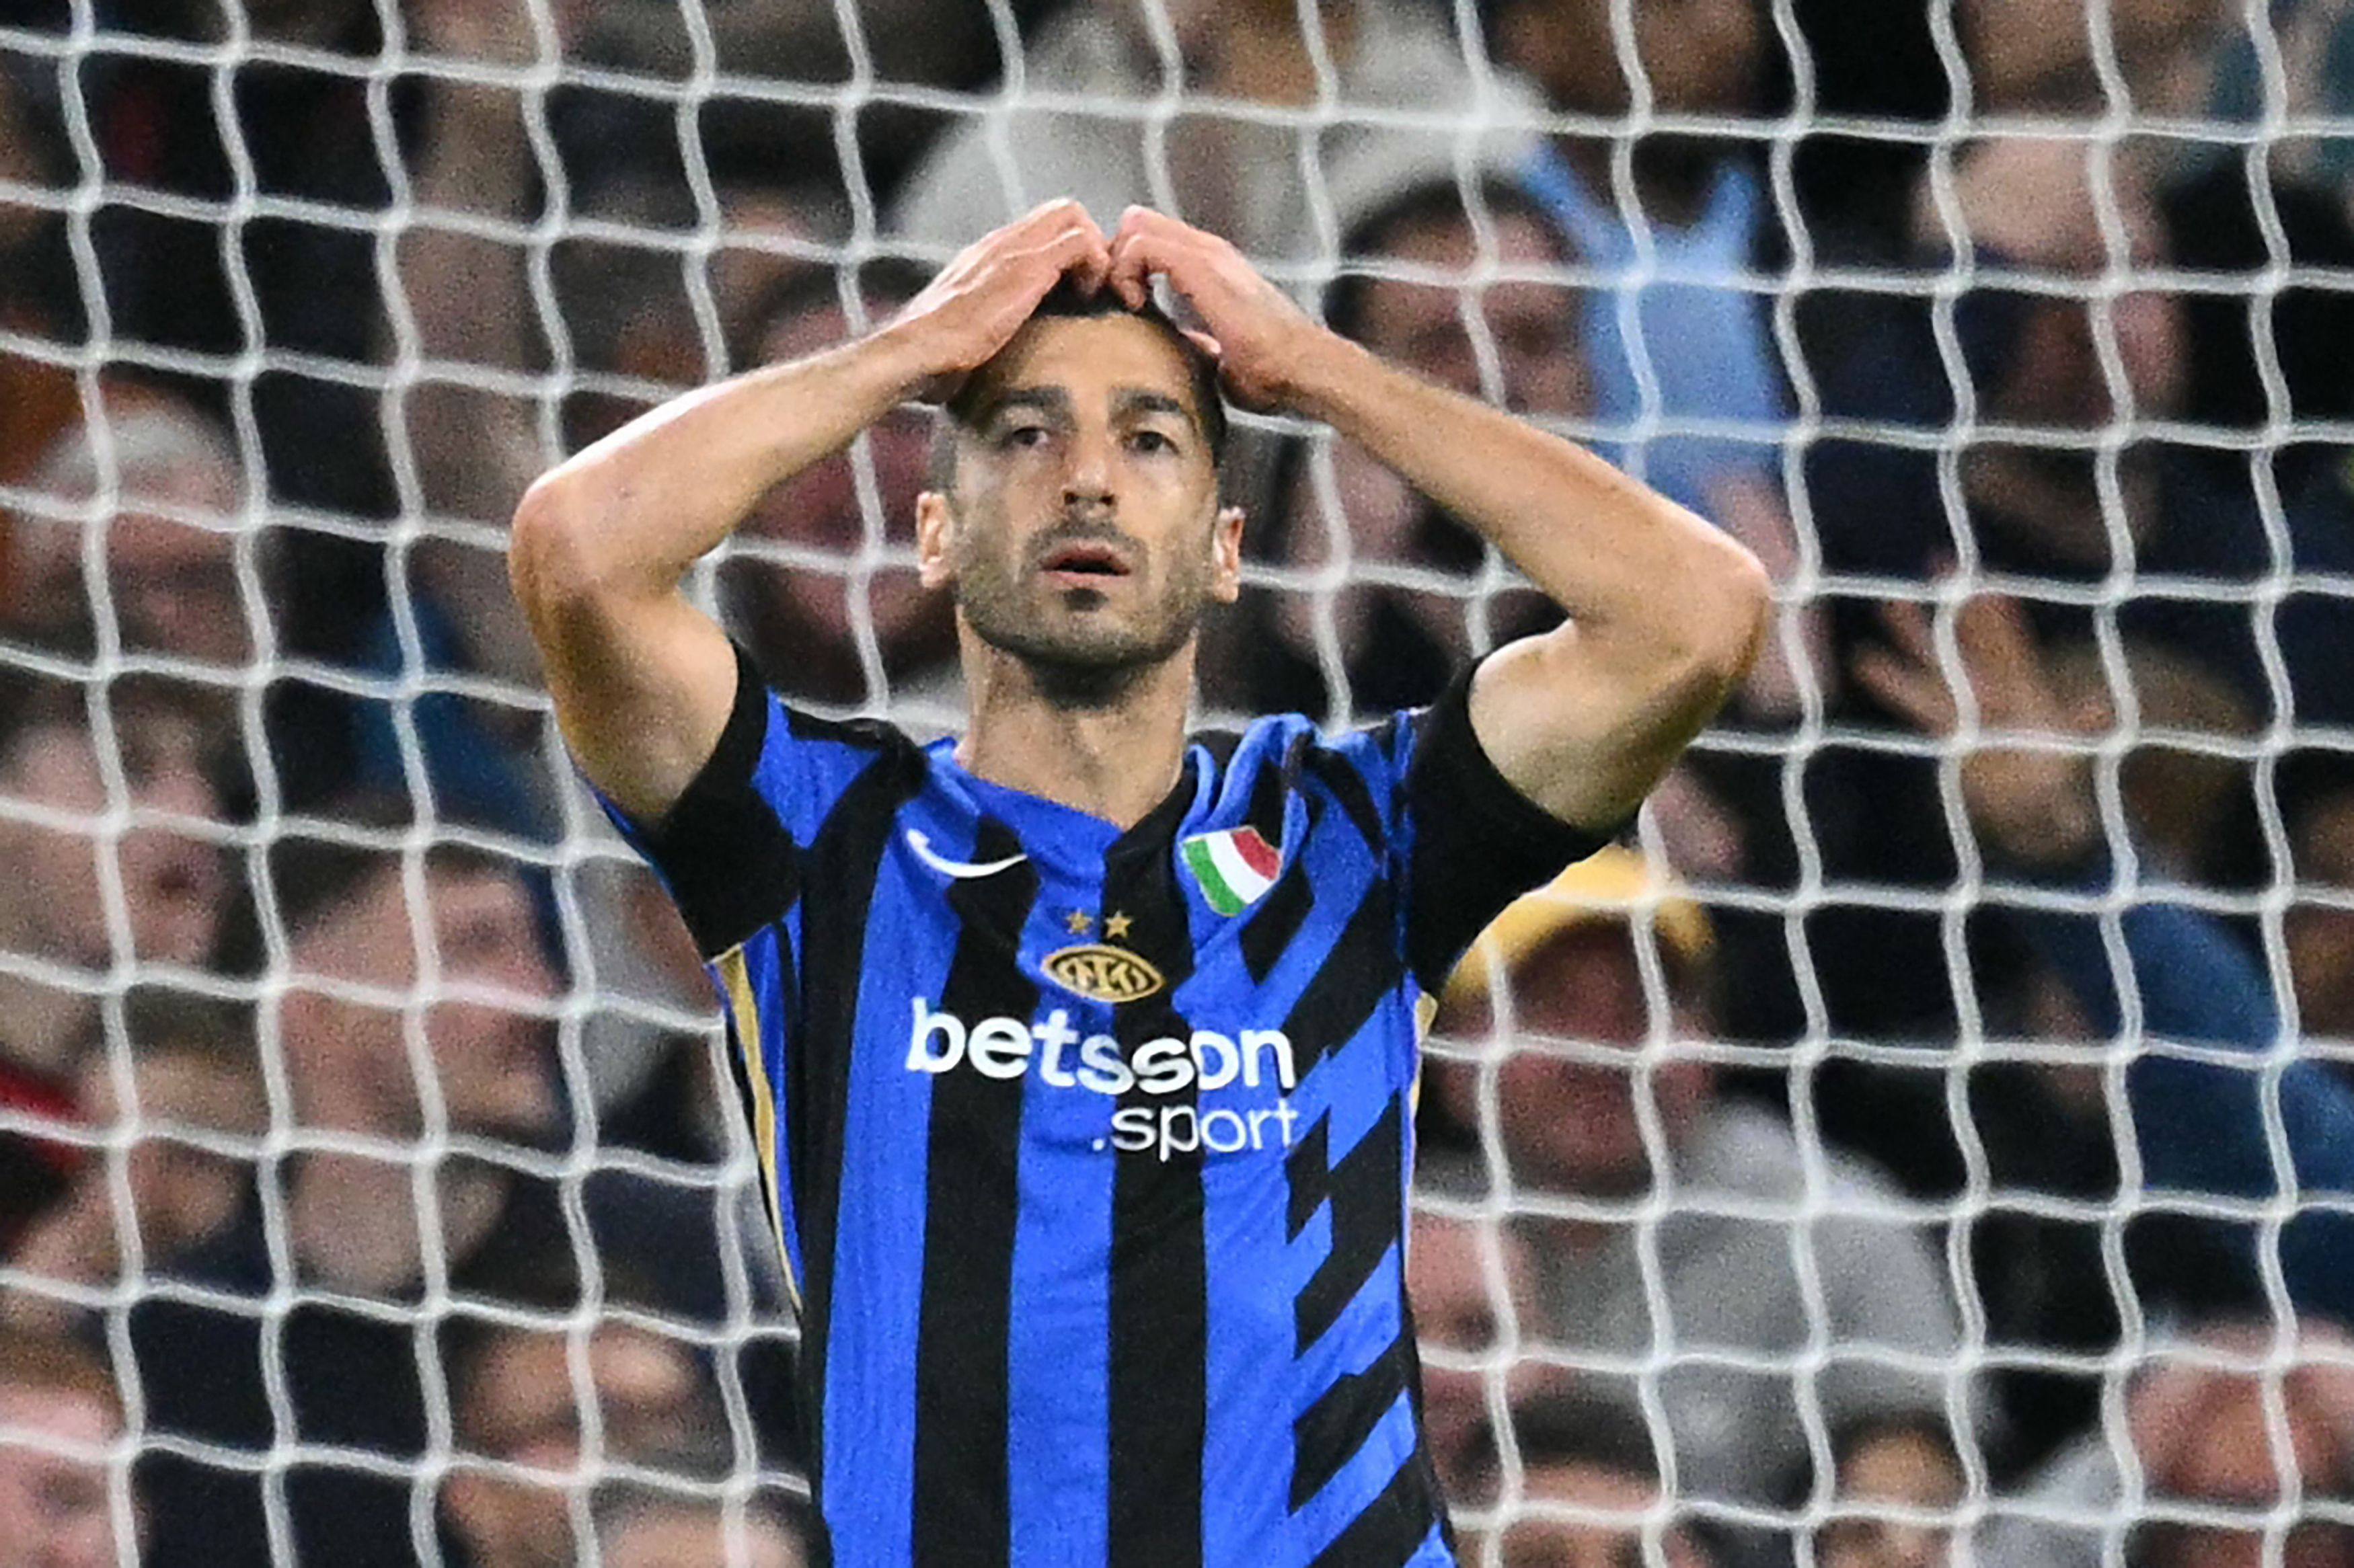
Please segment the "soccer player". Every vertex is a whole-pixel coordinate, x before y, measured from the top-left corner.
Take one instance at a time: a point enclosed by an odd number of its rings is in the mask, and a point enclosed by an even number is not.
[[[893,322],[850,344],[688,394],[576,456],[535,484],[516,515],[510,564],[577,761],[671,888],[717,980],[803,1333],[800,1371],[811,1476],[837,1564],[1376,1564],[1449,1562],[1444,1508],[1417,1431],[1417,1372],[1400,1254],[1418,1037],[1428,1002],[1463,948],[1504,903],[1603,842],[1740,677],[1760,637],[1767,590],[1756,563],[1719,532],[1564,440],[1396,370],[1313,323],[1220,238],[1139,208],[1108,239],[1080,207],[1046,205],[960,253]],[[1484,659],[1432,706],[1330,740],[1296,717],[1266,717],[1240,736],[1186,736],[1200,620],[1238,592],[1242,516],[1217,504],[1227,397],[1326,421],[1493,542],[1572,618]],[[921,577],[954,597],[970,719],[962,739],[919,746],[885,724],[827,722],[786,707],[679,585],[768,491],[914,397],[942,401],[938,465],[917,511]],[[1207,332],[1184,334],[1148,304],[1157,277],[1188,301]]]

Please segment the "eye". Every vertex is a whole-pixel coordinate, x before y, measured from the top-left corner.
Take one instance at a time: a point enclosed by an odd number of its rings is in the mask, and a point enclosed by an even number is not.
[[[1176,452],[1176,442],[1163,431],[1147,429],[1134,431],[1129,439],[1132,449],[1141,453],[1156,455]]]

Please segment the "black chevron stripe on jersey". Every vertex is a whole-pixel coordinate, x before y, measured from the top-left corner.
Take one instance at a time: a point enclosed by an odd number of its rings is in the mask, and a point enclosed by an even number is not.
[[[1304,1353],[1329,1330],[1400,1237],[1403,1167],[1402,1097],[1393,1097],[1382,1116],[1340,1161],[1327,1170],[1330,1115],[1322,1118],[1287,1160],[1290,1213],[1295,1219],[1325,1202],[1331,1206],[1331,1245],[1326,1256],[1295,1299],[1296,1353]]]
[[[1298,1510],[1319,1494],[1359,1451],[1407,1390],[1412,1366],[1410,1336],[1401,1334],[1363,1370],[1341,1376],[1294,1422],[1294,1460],[1290,1498],[1291,1509]]]

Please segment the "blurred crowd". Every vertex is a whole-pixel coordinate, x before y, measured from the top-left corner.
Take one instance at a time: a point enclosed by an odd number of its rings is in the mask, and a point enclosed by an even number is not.
[[[596,821],[561,757],[504,573],[504,524],[535,472],[680,388],[836,342],[888,316],[958,245],[1048,196],[1155,204],[1227,235],[1335,327],[1425,374],[1582,439],[1749,544],[1780,585],[1775,638],[1733,705],[1618,845],[1506,911],[1449,984],[1428,1044],[1410,1264],[1429,1435],[1468,1561],[1515,1567],[2354,1567],[2354,4],[2347,0],[0,0],[0,1568],[298,1563],[789,1566],[808,1561],[789,1317],[704,979],[662,892]],[[1208,634],[1204,722],[1281,707],[1340,725],[1433,698],[1459,663],[1554,615],[1467,530],[1329,433],[1250,419],[1227,479],[1252,518],[1245,601]],[[774,493],[700,584],[789,699],[946,729],[960,704],[949,611],[915,582],[911,520],[930,429],[913,409]]]

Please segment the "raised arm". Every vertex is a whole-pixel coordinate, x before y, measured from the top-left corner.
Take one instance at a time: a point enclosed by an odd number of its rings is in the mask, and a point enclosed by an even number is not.
[[[1486,537],[1570,616],[1561,629],[1511,644],[1483,663],[1470,694],[1473,729],[1498,769],[1522,793],[1564,821],[1596,830],[1617,825],[1734,689],[1754,658],[1766,622],[1769,584],[1755,557],[1727,535],[1580,448],[1496,408],[1424,382],[1310,321],[1222,239],[1143,208],[1129,208],[1112,244],[1112,283],[1132,305],[1142,301],[1151,275],[1164,275],[1198,312],[1216,340],[1230,395],[1247,407],[1281,407],[1329,424]]]
[[[836,451],[899,404],[978,366],[1006,343],[1066,271],[1099,281],[1108,261],[1105,238],[1081,208],[1065,201],[1044,206],[963,251],[894,322],[865,337],[799,361],[750,372],[672,400],[582,451],[534,482],[515,515],[509,552],[510,578],[541,653],[564,736],[589,779],[634,818],[655,821],[678,799],[716,746],[735,696],[735,660],[726,634],[681,591],[686,570],[737,527],[767,491]]]

